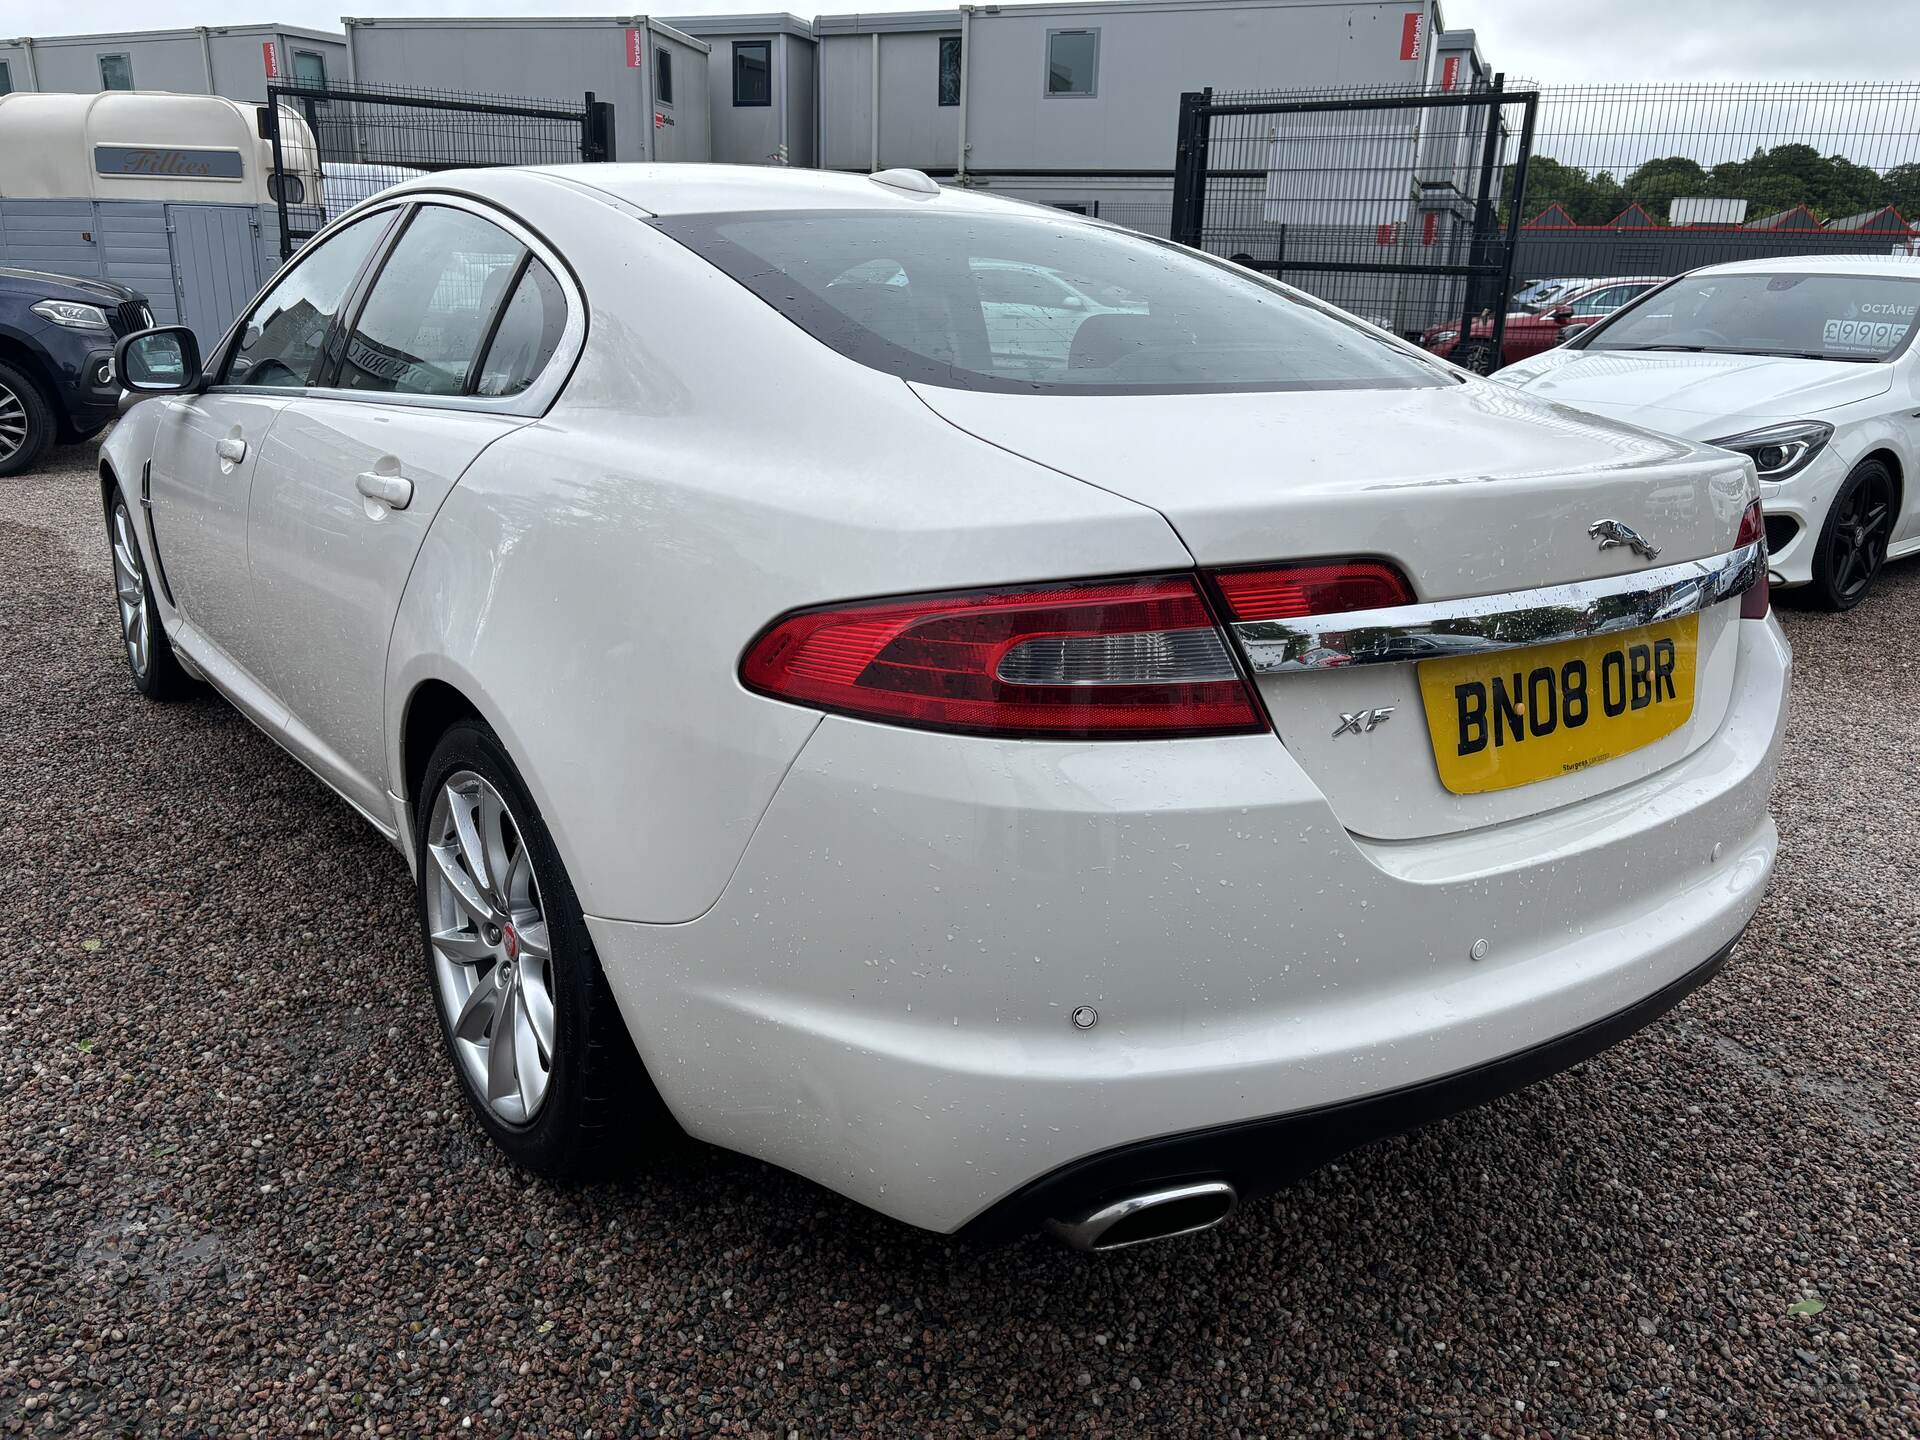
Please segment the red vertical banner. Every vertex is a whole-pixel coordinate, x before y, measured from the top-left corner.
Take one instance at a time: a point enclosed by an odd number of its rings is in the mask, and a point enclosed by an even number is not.
[[[1421,58],[1424,35],[1425,11],[1408,11],[1403,17],[1399,57],[1403,62]]]
[[[1443,62],[1441,88],[1446,91],[1454,90],[1458,82],[1460,67],[1460,56],[1448,56]]]
[[[1436,242],[1437,230],[1437,213],[1430,211],[1423,216],[1423,225],[1422,244],[1430,247]]]
[[[267,41],[262,44],[263,65],[265,77],[271,80],[279,78],[280,73],[278,68],[276,47],[274,41]]]
[[[626,32],[627,68],[642,68],[645,62],[643,32],[639,27],[629,27]]]

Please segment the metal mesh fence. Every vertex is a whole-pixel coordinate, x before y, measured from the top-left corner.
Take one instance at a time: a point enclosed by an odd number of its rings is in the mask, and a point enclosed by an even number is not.
[[[1913,252],[1920,244],[1920,117],[1920,82],[1874,83],[1688,84],[1574,87],[1543,90],[1518,239],[1516,276],[1525,279],[1679,273],[1703,264],[1784,255]]]
[[[534,99],[371,84],[308,86],[270,86],[268,114],[275,159],[271,187],[280,203],[284,254],[360,201],[415,175],[458,168],[561,163],[608,159],[611,153],[611,108],[588,92],[578,106]]]
[[[1255,266],[1402,333],[1479,341],[1493,352],[1476,360],[1508,358],[1505,320],[1515,302],[1548,294],[1532,282],[1588,282],[1589,308],[1630,294],[1598,282],[1668,276],[1723,260],[1809,254],[1920,252],[1920,83],[1651,84],[1553,88],[1507,87],[1496,77],[1493,90],[1459,93],[1369,89],[1226,93],[1183,97],[1171,235]]]
[[[1176,165],[1173,237],[1279,277],[1391,330],[1416,336],[1447,319],[1494,308],[1505,287],[1508,249],[1498,228],[1499,189],[1510,163],[1517,163],[1531,96],[1491,90],[1348,89],[1298,92],[1213,92],[1185,98]]]

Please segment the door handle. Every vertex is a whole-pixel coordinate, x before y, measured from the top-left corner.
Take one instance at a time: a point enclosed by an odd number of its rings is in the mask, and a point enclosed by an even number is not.
[[[405,509],[410,504],[413,494],[413,484],[403,476],[382,474],[375,472],[362,472],[356,478],[356,487],[362,496],[381,503],[395,510]]]
[[[222,460],[234,464],[240,463],[245,459],[247,448],[246,440],[236,437],[228,437],[217,440],[215,444],[216,455]]]

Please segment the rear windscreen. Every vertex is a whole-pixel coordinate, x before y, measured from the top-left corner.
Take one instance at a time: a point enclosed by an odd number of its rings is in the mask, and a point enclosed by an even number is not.
[[[1134,234],[1044,215],[884,211],[703,215],[661,218],[653,223],[750,289],[820,341],[864,365],[914,381],[964,389],[1102,394],[1429,387],[1455,381],[1394,345],[1249,271]]]

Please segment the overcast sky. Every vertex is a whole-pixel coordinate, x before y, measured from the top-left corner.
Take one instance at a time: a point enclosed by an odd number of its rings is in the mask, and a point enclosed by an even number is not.
[[[1920,50],[1920,4],[1913,0],[1441,0],[1447,26],[1476,29],[1484,57],[1511,76],[1549,84],[1600,83],[1658,79],[1695,80],[1906,79]],[[0,35],[59,34],[276,21],[326,30],[338,30],[342,0],[0,0]],[[544,5],[531,0],[347,0],[357,14],[617,14],[646,9],[644,4],[597,8],[578,4]],[[780,8],[776,0],[663,0],[654,14],[737,13]],[[798,13],[952,7],[909,0],[874,0],[866,5],[816,0]]]

